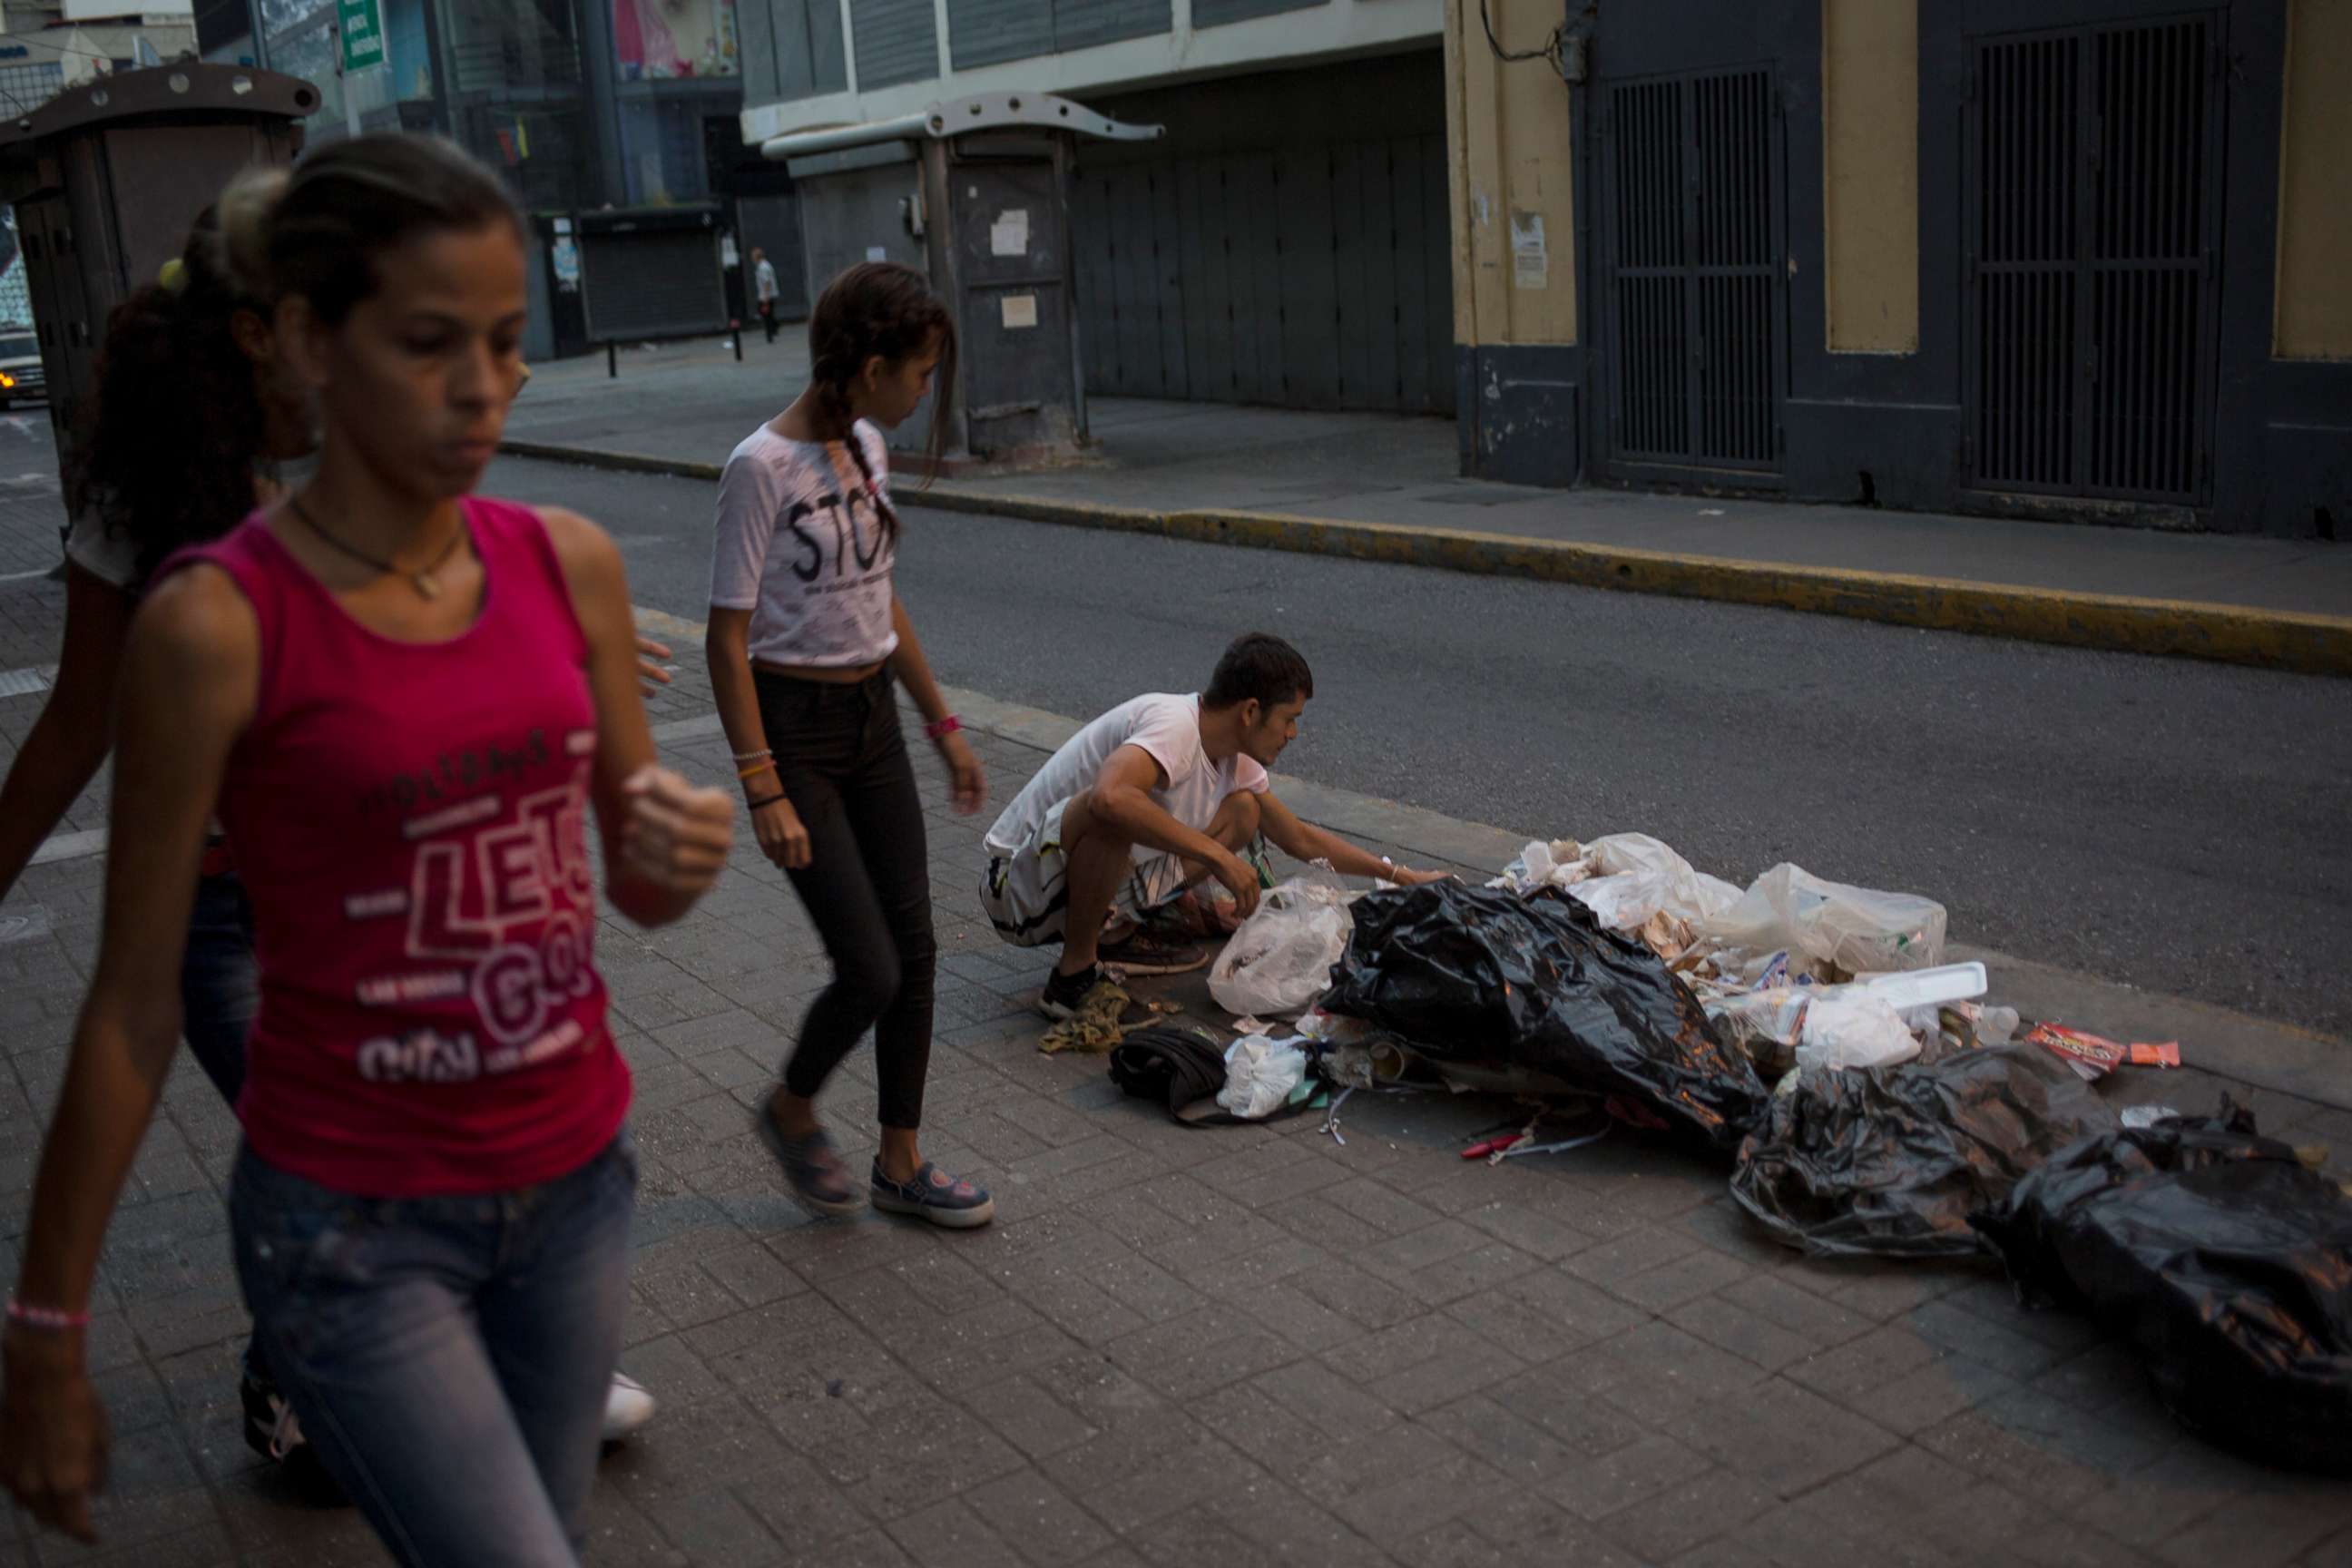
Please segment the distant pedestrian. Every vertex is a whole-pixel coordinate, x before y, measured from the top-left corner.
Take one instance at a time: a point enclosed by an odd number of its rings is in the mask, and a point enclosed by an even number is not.
[[[782,1084],[755,1113],[755,1123],[801,1203],[819,1215],[850,1214],[864,1204],[957,1227],[985,1224],[994,1213],[988,1193],[938,1170],[921,1156],[918,1141],[933,1022],[935,952],[924,813],[899,722],[897,687],[906,686],[951,774],[955,809],[972,814],[986,798],[982,769],[940,692],[892,576],[903,529],[889,495],[883,429],[898,426],[919,406],[938,374],[943,403],[952,384],[955,336],[949,314],[919,272],[888,263],[861,263],[833,280],[810,321],[813,381],[790,406],[736,447],[719,484],[707,653],[713,687],[762,852],[788,874],[835,963],[834,982],[809,1006]],[[815,1113],[814,1097],[869,1027],[874,1030],[881,1134],[866,1194],[856,1188]],[[931,435],[935,452],[945,421],[936,406]]]
[[[216,542],[182,552],[157,569],[123,653],[107,903],[99,963],[40,1163],[7,1331],[0,1476],[41,1521],[89,1540],[89,1494],[105,1477],[106,1428],[80,1343],[105,1225],[170,1068],[177,1021],[172,984],[210,813],[216,805],[252,899],[261,1002],[246,1053],[230,1212],[237,1268],[266,1361],[327,1468],[402,1562],[573,1564],[624,1314],[635,1159],[623,1125],[630,1094],[590,946],[598,911],[586,837],[593,801],[614,906],[644,925],[675,921],[714,882],[731,840],[730,801],[656,767],[639,690],[625,576],[613,543],[582,518],[468,497],[492,456],[517,381],[527,295],[521,223],[496,178],[444,142],[371,135],[314,153],[291,177],[264,174],[228,211],[233,251],[266,257],[278,348],[320,410],[324,440],[314,478]]]
[[[766,341],[771,343],[776,340],[779,329],[778,311],[779,287],[775,269],[761,248],[754,247],[750,254],[753,265],[754,285],[758,313],[764,323]]]

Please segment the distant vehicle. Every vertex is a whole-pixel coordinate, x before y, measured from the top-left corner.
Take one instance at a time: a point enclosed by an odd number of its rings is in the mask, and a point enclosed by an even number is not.
[[[47,401],[46,377],[36,335],[30,328],[0,328],[0,411],[20,404]]]

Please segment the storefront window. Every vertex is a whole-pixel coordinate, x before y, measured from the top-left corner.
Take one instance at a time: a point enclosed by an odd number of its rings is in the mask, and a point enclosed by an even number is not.
[[[307,79],[320,91],[320,107],[308,122],[315,133],[334,134],[349,125],[346,100],[356,107],[364,129],[388,129],[399,125],[398,103],[431,100],[435,92],[422,0],[381,0],[381,16],[386,42],[386,63],[347,76],[341,74],[336,0],[264,0],[263,12],[268,40],[268,63],[273,69]]]
[[[732,77],[740,73],[740,58],[735,0],[612,0],[616,65],[624,80],[660,80]]]
[[[635,98],[621,103],[623,142],[626,155],[627,200],[633,205],[662,205],[703,200],[709,193],[701,141],[703,125],[697,104],[674,99]]]

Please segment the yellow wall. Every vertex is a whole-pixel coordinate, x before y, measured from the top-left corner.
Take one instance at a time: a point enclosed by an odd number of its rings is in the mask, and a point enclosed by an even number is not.
[[[2279,358],[2352,360],[2352,186],[2347,186],[2347,159],[2352,159],[2352,90],[2347,89],[2347,72],[2352,72],[2352,5],[2343,0],[2290,0],[2282,130],[2280,206],[2273,353]]]
[[[1916,0],[1822,0],[1825,257],[1824,276],[1828,346],[1832,352],[1907,353],[1917,352],[1919,334],[1918,163],[1918,52]]]
[[[1456,342],[1465,344],[1570,344],[1577,342],[1570,91],[1548,60],[1502,63],[1489,47],[1475,0],[1445,0],[1445,34]],[[1540,48],[1563,16],[1561,0],[1487,0],[1498,39],[1508,51]],[[1515,254],[1514,227],[1523,242]],[[1541,251],[1533,243],[1540,226]]]

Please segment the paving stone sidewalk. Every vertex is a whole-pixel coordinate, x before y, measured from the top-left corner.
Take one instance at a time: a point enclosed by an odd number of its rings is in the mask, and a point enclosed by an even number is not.
[[[1463,1136],[1502,1114],[1497,1101],[1429,1095],[1350,1101],[1341,1146],[1307,1117],[1267,1129],[1188,1131],[1118,1097],[1097,1060],[1042,1057],[1026,1002],[1044,961],[1000,947],[976,908],[977,824],[949,813],[939,767],[922,756],[942,960],[927,1149],[998,1192],[1000,1223],[957,1237],[884,1221],[814,1224],[787,1201],[747,1121],[825,967],[783,879],[744,842],[727,882],[680,926],[649,935],[609,920],[598,938],[620,1043],[635,1070],[644,1173],[625,1366],[663,1401],[656,1425],[603,1465],[588,1556],[593,1563],[1035,1565],[1465,1564],[2337,1564],[2352,1560],[2352,1491],[2242,1465],[2179,1433],[2127,1358],[2069,1316],[2023,1314],[1986,1268],[1809,1263],[1761,1238],[1726,1196],[1723,1169],[1673,1146],[1625,1134],[1565,1156],[1489,1167],[1455,1158]],[[355,1514],[310,1506],[244,1447],[233,1394],[246,1319],[229,1266],[222,1196],[236,1131],[198,1072],[177,1070],[109,1238],[90,1345],[118,1438],[99,1552],[34,1538],[20,1516],[0,1533],[0,1563],[339,1564],[384,1561]],[[36,867],[0,918],[40,905],[54,931],[0,945],[1,1268],[13,1279],[35,1153],[92,954],[102,858]],[[654,705],[671,760],[702,778],[724,773],[696,649],[684,649],[678,686]],[[875,1093],[861,1053],[828,1102],[854,1161],[868,1146]],[[2254,1091],[2267,1126],[2352,1144],[2352,1117]],[[54,583],[0,584],[0,627],[55,627]],[[1043,759],[1035,748],[979,736],[1000,800]],[[0,668],[53,659],[30,634],[8,633]],[[2176,1100],[2210,1104],[2215,1084],[2185,1073],[2163,1085]],[[10,755],[37,699],[0,701]]]

